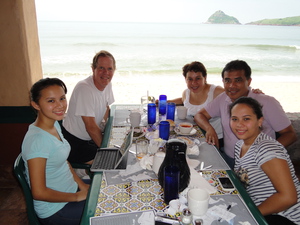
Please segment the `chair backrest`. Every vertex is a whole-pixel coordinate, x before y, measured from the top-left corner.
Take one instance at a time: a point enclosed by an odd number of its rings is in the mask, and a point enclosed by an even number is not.
[[[41,224],[38,219],[38,218],[34,209],[32,193],[31,194],[31,190],[27,182],[25,174],[25,167],[24,162],[20,153],[19,155],[16,159],[14,165],[14,172],[18,180],[22,187],[25,197],[26,204],[27,208],[27,212],[30,225],[39,225]]]

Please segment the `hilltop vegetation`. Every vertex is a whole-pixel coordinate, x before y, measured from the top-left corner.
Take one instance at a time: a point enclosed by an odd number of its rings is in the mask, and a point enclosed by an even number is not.
[[[300,16],[296,16],[294,17],[290,17],[275,19],[265,19],[249,23],[247,24],[254,25],[269,25],[286,26],[300,26]]]
[[[213,24],[240,24],[240,22],[234,17],[226,15],[223,11],[219,10],[216,12],[212,15],[211,15],[206,23]]]
[[[295,17],[290,17],[274,19],[265,19],[248,23],[245,25],[267,25],[286,26],[300,26],[300,16],[293,16]],[[211,24],[240,24],[240,23],[236,17],[226,15],[223,11],[219,10],[217,11],[209,17],[206,23]]]

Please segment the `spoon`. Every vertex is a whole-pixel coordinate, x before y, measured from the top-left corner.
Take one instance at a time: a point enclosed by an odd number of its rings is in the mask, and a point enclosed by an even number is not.
[[[200,172],[199,172],[202,177],[202,171],[204,166],[204,162],[202,161],[200,165]]]

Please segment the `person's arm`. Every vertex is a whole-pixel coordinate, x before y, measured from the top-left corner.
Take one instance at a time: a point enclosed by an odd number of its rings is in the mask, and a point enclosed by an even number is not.
[[[219,143],[217,134],[215,130],[209,122],[209,121],[211,118],[211,117],[208,113],[203,107],[194,117],[194,121],[196,122],[199,127],[206,131],[206,142],[209,144],[215,145],[218,149],[219,147]]]
[[[34,158],[27,161],[30,179],[30,184],[33,197],[36,200],[51,202],[76,202],[81,201],[86,199],[88,191],[86,190],[81,190],[75,193],[70,193],[62,192],[51,189],[46,186],[46,178],[45,176],[46,172],[45,173],[46,167],[46,158]]]
[[[82,119],[85,125],[86,130],[89,135],[96,145],[99,147],[101,146],[102,140],[103,139],[102,132],[100,128],[97,124],[95,118],[96,117],[92,117],[82,116]]]
[[[177,105],[183,105],[183,103],[185,99],[185,89],[182,94],[182,97],[177,98],[169,100],[167,100],[167,102],[171,102],[176,104]],[[159,101],[157,98],[156,100],[156,104],[157,106]]]
[[[170,102],[177,104],[175,105],[182,105],[183,103],[181,96],[180,98],[173,99],[171,100],[167,100],[168,104]]]
[[[286,210],[293,205],[297,203],[297,192],[288,165],[287,161],[277,158],[275,158],[269,161],[268,161],[261,166],[262,169],[266,174],[268,176],[277,192],[272,195],[259,205],[258,208],[263,216],[268,215]]]
[[[106,123],[110,114],[110,108],[108,105],[105,113],[105,114],[103,118],[105,120],[105,124]]]
[[[85,191],[89,191],[88,190],[90,186],[90,185],[87,184],[82,181],[78,176],[71,165],[70,165],[69,161],[68,163],[69,167],[75,181],[78,184],[79,190]]]
[[[293,127],[291,126],[293,125],[289,125],[288,127],[278,132],[280,135],[278,139],[276,140],[279,142],[286,148],[287,147],[293,143],[297,140],[297,136],[295,131]]]

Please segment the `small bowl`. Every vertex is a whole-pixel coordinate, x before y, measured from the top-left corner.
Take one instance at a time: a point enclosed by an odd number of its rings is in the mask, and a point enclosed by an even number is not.
[[[181,134],[190,134],[190,132],[191,132],[193,128],[193,124],[186,122],[182,123],[180,123],[178,127],[179,127],[179,130]]]

